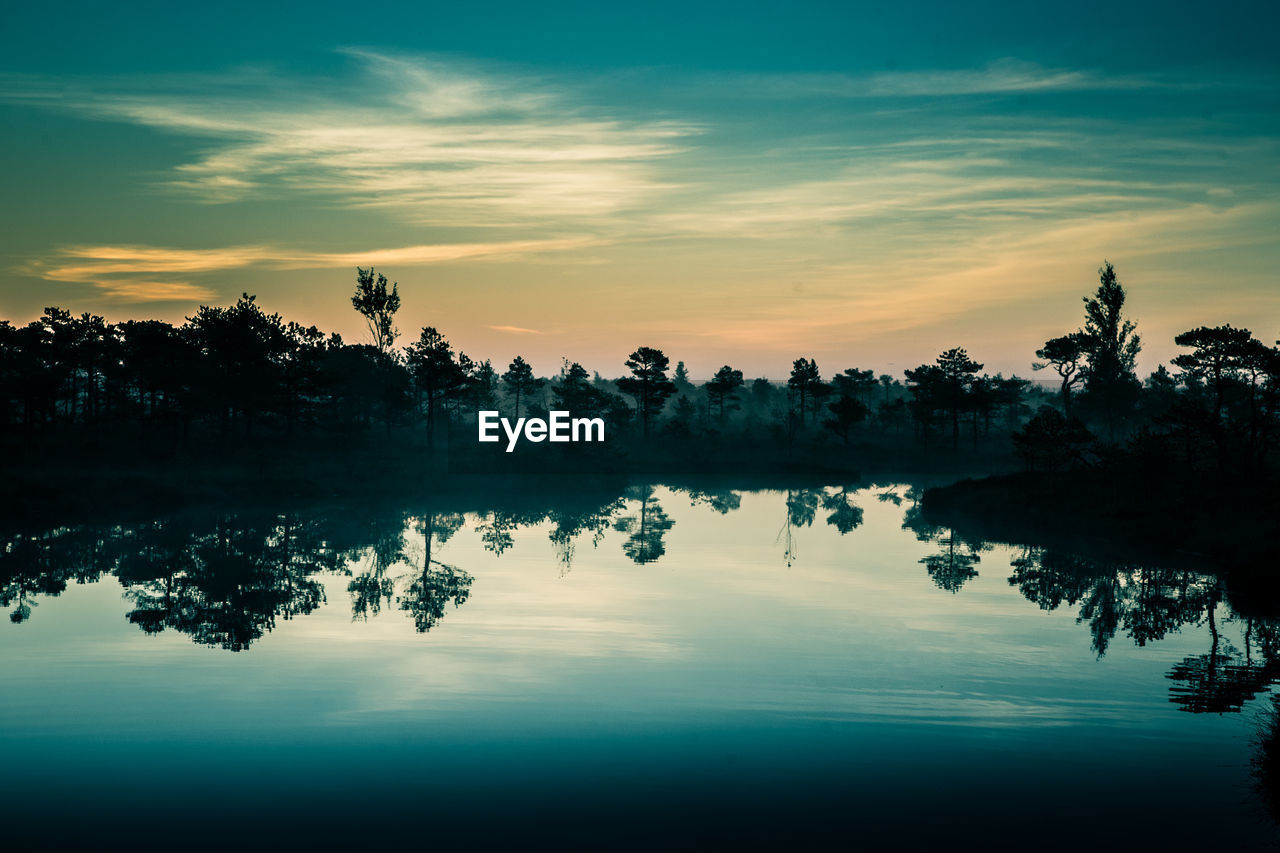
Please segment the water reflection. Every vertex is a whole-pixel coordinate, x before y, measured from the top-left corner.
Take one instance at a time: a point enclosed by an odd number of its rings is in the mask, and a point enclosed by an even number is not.
[[[325,602],[324,588],[313,576],[320,571],[337,569],[337,555],[320,540],[314,520],[305,521],[293,515],[274,518],[230,515],[218,517],[212,531],[189,530],[168,521],[140,527],[121,540],[136,549],[119,554],[114,572],[126,588],[126,598],[135,607],[125,615],[148,634],[170,629],[189,635],[198,643],[239,651],[275,627],[275,620],[309,614]]]
[[[290,726],[304,716],[326,744],[344,741],[330,726],[430,720],[433,726],[384,726],[387,731],[433,732],[446,746],[473,730],[498,741],[537,728],[559,745],[583,730],[582,755],[605,751],[602,727],[616,723],[615,742],[628,744],[644,726],[670,726],[634,748],[676,760],[691,739],[720,749],[696,757],[700,774],[759,753],[808,756],[788,774],[772,766],[756,766],[754,778],[803,778],[841,748],[838,773],[879,738],[887,745],[849,778],[875,779],[904,761],[898,792],[939,773],[966,780],[975,765],[1013,755],[1000,771],[1052,782],[1051,765],[1065,789],[1121,760],[1157,779],[1177,759],[1197,773],[1218,760],[1222,742],[1241,745],[1218,781],[1256,783],[1265,804],[1280,804],[1280,722],[1273,721],[1269,691],[1280,675],[1280,625],[1234,597],[1230,584],[1211,572],[1042,546],[998,543],[922,518],[916,489],[894,484],[805,486],[769,491],[645,485],[621,489],[585,488],[548,495],[437,495],[409,505],[377,504],[186,514],[136,524],[64,526],[0,537],[0,600],[9,612],[15,648],[8,683],[29,685],[0,704],[0,720],[36,741],[46,707],[73,707],[109,694],[89,684],[57,635],[83,628],[105,682],[121,681],[143,706],[234,684],[249,692],[237,704],[202,695],[171,717],[184,723],[203,713],[251,732],[281,706]],[[190,643],[249,655],[208,654],[194,671]],[[91,608],[109,618],[91,626],[57,620],[83,618]],[[1243,736],[1257,715],[1264,721],[1247,755]],[[1084,768],[1074,746],[1103,743]],[[477,755],[457,747],[455,767],[466,767]],[[69,588],[97,582],[96,594],[66,595]],[[166,679],[158,698],[147,692],[147,678]],[[130,707],[116,726],[146,717]],[[278,683],[296,665],[296,682]]]
[[[1079,607],[1077,622],[1089,626],[1093,651],[1101,658],[1116,635],[1121,629],[1138,647],[1159,640],[1182,626],[1208,620],[1212,625],[1213,613],[1222,597],[1221,585],[1216,577],[1191,571],[1171,570],[1131,564],[1111,564],[1049,549],[1027,548],[1019,558],[1012,561],[1013,573],[1009,580],[1025,597],[1045,610],[1053,610],[1063,604]]]
[[[655,498],[654,487],[646,485],[628,490],[628,508],[633,511],[618,518],[613,525],[615,530],[629,534],[623,545],[623,550],[627,557],[639,564],[655,562],[665,554],[664,536],[675,524]]]
[[[310,614],[327,603],[323,576],[346,576],[352,619],[364,621],[389,611],[405,614],[419,632],[427,633],[471,598],[474,576],[447,554],[457,532],[470,528],[484,549],[499,558],[514,549],[521,530],[543,530],[562,576],[571,571],[580,548],[599,549],[611,536],[627,559],[637,564],[655,563],[667,557],[669,535],[677,523],[662,503],[684,497],[690,506],[724,517],[741,509],[742,491],[639,485],[620,492],[581,490],[536,501],[525,500],[475,507],[441,501],[411,513],[394,507],[327,508],[283,513],[256,511],[172,517],[134,525],[64,527],[12,534],[0,541],[0,599],[15,624],[32,619],[41,598],[60,595],[69,585],[114,576],[124,588],[125,618],[144,633],[179,632],[200,645],[244,651],[283,621]],[[1182,659],[1168,671],[1170,701],[1189,713],[1234,713],[1280,678],[1280,625],[1234,612],[1221,579],[1203,572],[1097,559],[1057,548],[1021,546],[1010,555],[1008,584],[1043,611],[1073,608],[1095,656],[1102,659],[1120,634],[1142,648],[1188,626],[1205,629],[1208,650]],[[918,490],[900,485],[861,489],[849,485],[790,489],[774,494],[783,522],[776,538],[786,567],[798,564],[798,532],[814,527],[819,515],[843,539],[863,526],[865,500],[902,509],[902,527],[933,549],[916,560],[937,588],[961,596],[994,545],[954,528],[932,524],[920,515]],[[1223,621],[1240,624],[1242,635],[1235,643],[1219,630]]]
[[[982,540],[964,536],[954,528],[934,525],[923,518],[918,490],[909,490],[906,496],[910,503],[905,513],[903,527],[913,531],[919,541],[932,543],[938,547],[937,553],[925,556],[919,562],[926,567],[928,575],[940,589],[957,594],[966,583],[979,575],[975,567],[981,560],[981,554],[991,548]],[[882,492],[881,499],[890,499]],[[898,503],[904,499],[899,496]]]
[[[829,512],[826,518],[827,524],[835,527],[842,536],[848,534],[862,524],[864,515],[861,507],[854,503],[848,487],[842,487],[836,490],[832,490],[830,494],[824,494],[822,501],[823,508]]]
[[[1243,649],[1238,649],[1229,641],[1222,638],[1216,624],[1214,608],[1209,608],[1205,619],[1211,636],[1211,647],[1208,654],[1189,656],[1172,668],[1167,677],[1175,683],[1170,689],[1170,699],[1183,710],[1198,713],[1218,713],[1237,712],[1280,676],[1280,639],[1275,625],[1257,622],[1252,617],[1244,617],[1246,628],[1243,635]]]

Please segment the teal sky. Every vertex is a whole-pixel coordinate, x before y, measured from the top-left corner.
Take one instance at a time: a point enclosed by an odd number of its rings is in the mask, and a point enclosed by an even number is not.
[[[317,4],[261,10],[247,4],[200,8],[92,3],[10,9],[0,35],[3,219],[0,231],[0,317],[26,322],[51,303],[116,319],[149,315],[179,321],[201,303],[224,303],[249,290],[270,310],[362,340],[362,325],[348,303],[356,265],[375,265],[401,284],[404,337],[431,323],[471,355],[504,363],[518,352],[549,374],[565,356],[612,375],[635,345],[659,345],[703,377],[727,361],[753,375],[783,376],[795,356],[815,356],[826,373],[853,365],[897,372],[960,344],[991,369],[1026,373],[1037,344],[1074,327],[1103,257],[1115,262],[1145,341],[1144,370],[1173,355],[1172,335],[1197,324],[1244,324],[1268,342],[1280,336],[1278,104],[1273,5],[1074,4],[1068,9],[1009,4],[558,4]]]

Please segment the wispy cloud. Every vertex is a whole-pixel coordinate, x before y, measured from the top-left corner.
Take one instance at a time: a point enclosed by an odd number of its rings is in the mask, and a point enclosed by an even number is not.
[[[1192,84],[1149,76],[1105,74],[1081,69],[1047,68],[1038,64],[1007,58],[980,68],[888,71],[862,74],[808,73],[736,75],[734,82],[742,93],[762,97],[913,98],[1072,91],[1127,90],[1180,87]]]
[[[1051,223],[1082,216],[1157,209],[1179,209],[1212,200],[1225,207],[1232,203],[1232,190],[1185,168],[1169,167],[1167,180],[1154,180],[1139,173],[1097,168],[1091,164],[1076,165],[1040,164],[1031,167],[1017,163],[1017,155],[999,147],[970,142],[965,149],[921,151],[904,158],[899,151],[863,152],[826,160],[827,174],[766,187],[710,193],[696,203],[674,211],[655,213],[649,222],[658,230],[705,236],[791,241],[891,225],[896,243],[914,235],[936,241],[967,227],[975,237],[987,229],[1004,230],[1010,221]],[[1224,144],[1219,150],[1225,155],[1232,147]]]
[[[183,302],[187,303],[214,299],[216,295],[215,291],[206,287],[186,282],[176,282],[133,280],[113,280],[109,279],[94,283],[105,297],[112,301],[124,303],[165,302]]]
[[[233,278],[255,289],[281,271],[375,265],[387,269],[473,261],[429,306],[466,330],[523,338],[523,350],[549,349],[562,331],[598,351],[610,350],[623,330],[753,352],[823,347],[964,321],[990,337],[1016,334],[994,318],[1008,306],[1080,286],[1103,256],[1158,267],[1181,301],[1193,300],[1193,261],[1239,247],[1253,270],[1222,266],[1236,294],[1254,293],[1273,264],[1280,195],[1274,118],[1257,80],[1116,73],[1003,61],[980,67],[853,74],[685,74],[666,69],[598,75],[535,73],[448,59],[347,50],[347,64],[329,77],[248,68],[220,75],[74,80],[0,75],[0,101],[152,128],[186,145],[177,167],[143,176],[181,199],[207,203],[191,215],[224,236],[221,246],[166,247],[146,232],[129,241],[60,233],[22,270],[43,280],[88,283],[110,301],[212,299]],[[276,202],[307,240],[272,232],[263,207],[233,204],[261,198]],[[472,285],[505,293],[504,325],[473,297]],[[481,264],[514,262],[499,282]],[[123,200],[144,210],[149,199],[133,193]]]
[[[580,249],[592,241],[588,238],[556,239],[412,246],[356,252],[322,252],[258,245],[197,249],[128,245],[75,246],[61,248],[53,258],[31,261],[23,270],[48,281],[92,284],[106,297],[123,302],[158,301],[189,301],[211,298],[216,291],[188,280],[193,276],[256,266],[278,270],[349,268],[359,265],[413,267],[480,259],[510,261],[540,253]]]
[[[516,326],[508,325],[490,325],[488,328],[496,331],[521,335],[542,335],[546,333],[538,330]]]
[[[683,139],[697,131],[690,125],[661,120],[619,118],[574,98],[569,91],[542,81],[435,61],[348,49],[346,53],[362,72],[340,86],[329,80],[282,80],[263,72],[212,82],[192,76],[43,86],[28,80],[20,90],[28,101],[43,99],[47,105],[88,115],[139,124],[198,139],[203,152],[163,180],[165,186],[209,203],[228,202],[252,196],[310,195],[330,198],[347,206],[391,208],[420,223],[485,226],[598,216],[640,205],[667,187],[653,164],[680,151]]]
[[[714,326],[682,321],[675,333],[712,350],[743,347],[828,354],[845,349],[850,341],[927,360],[928,351],[915,352],[914,330],[930,329],[924,348],[946,345],[946,330],[968,330],[962,335],[980,359],[997,345],[991,339],[974,342],[971,331],[1016,306],[1017,325],[1037,342],[1048,330],[1072,321],[1081,294],[1095,284],[1094,269],[1104,257],[1117,261],[1130,291],[1130,309],[1150,333],[1148,368],[1169,355],[1167,343],[1185,319],[1160,315],[1168,298],[1204,300],[1208,309],[1216,297],[1202,287],[1203,268],[1187,262],[1202,252],[1243,251],[1269,244],[1270,224],[1280,215],[1280,205],[1272,202],[1223,207],[1208,204],[1079,215],[1039,222],[1013,218],[993,224],[967,241],[893,247],[891,270],[875,254],[826,265],[811,260],[805,267],[805,287],[786,293],[772,292],[766,300],[745,292],[725,321]],[[1249,278],[1265,294],[1267,275],[1232,274],[1238,288]],[[1015,369],[1027,371],[1032,350],[1027,348]],[[688,315],[702,316],[698,306],[688,306]]]

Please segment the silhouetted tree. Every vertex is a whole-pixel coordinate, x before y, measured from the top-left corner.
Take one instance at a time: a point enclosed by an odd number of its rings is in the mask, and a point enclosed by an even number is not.
[[[592,383],[586,370],[580,364],[566,360],[560,374],[550,385],[554,408],[572,413],[576,416],[603,417],[611,432],[623,429],[631,417],[631,409],[620,397]]]
[[[128,582],[126,597],[135,604],[127,619],[149,634],[171,629],[190,636],[195,643],[241,652],[274,627],[276,620],[309,614],[325,602],[324,588],[313,575],[336,568],[332,553],[324,551],[317,540],[314,523],[303,521],[296,515],[220,515],[212,532],[178,530],[177,538],[160,525],[143,538],[140,560],[131,562],[122,579]]]
[[[1145,418],[1148,422],[1155,423],[1165,420],[1178,401],[1180,392],[1178,378],[1172,375],[1164,365],[1160,364],[1145,380],[1143,393],[1140,400]]]
[[[1085,393],[1092,409],[1104,416],[1110,434],[1114,437],[1118,421],[1126,416],[1136,402],[1140,387],[1135,375],[1135,361],[1141,347],[1135,324],[1122,314],[1127,295],[1117,278],[1113,265],[1106,261],[1099,270],[1100,284],[1093,297],[1084,297],[1086,318],[1083,334],[1087,345],[1086,366],[1084,373]]]
[[[842,442],[847,446],[850,430],[866,418],[870,411],[864,400],[869,394],[875,383],[872,371],[860,371],[856,369],[849,369],[834,377],[831,384],[836,397],[827,406],[832,415],[823,421],[823,425],[830,430],[841,437]]]
[[[499,377],[490,360],[486,360],[477,364],[471,374],[471,405],[474,411],[493,410],[497,407]]]
[[[821,380],[820,372],[815,360],[802,358],[794,361],[792,370],[787,384],[789,389],[795,394],[797,410],[801,427],[805,425],[806,413],[813,408],[815,397],[820,397],[826,389]]]
[[[750,385],[749,392],[750,405],[756,413],[764,414],[768,413],[775,394],[775,386],[766,378],[761,377],[753,380]]]
[[[890,402],[892,390],[897,383],[893,376],[886,374],[882,374],[879,378],[879,383],[883,391],[883,398],[881,402],[882,406]]]
[[[434,444],[436,420],[442,404],[451,396],[468,387],[468,377],[453,355],[452,347],[434,327],[424,327],[418,340],[407,349],[407,358],[417,389],[425,400],[425,410],[428,440],[429,444]]]
[[[543,380],[536,378],[533,374],[531,366],[520,356],[516,356],[509,366],[508,370],[502,375],[502,380],[507,389],[509,395],[513,398],[516,418],[521,417],[521,402],[536,393],[543,386]]]
[[[122,360],[132,380],[145,418],[154,421],[162,419],[174,422],[184,411],[190,416],[190,379],[195,370],[193,362],[195,355],[189,339],[168,323],[152,320],[122,322],[119,327],[123,349]]]
[[[635,399],[637,414],[645,437],[649,436],[652,424],[660,414],[668,398],[675,390],[674,383],[665,375],[670,361],[661,350],[649,347],[641,347],[629,356],[625,363],[633,375],[621,378],[617,382],[618,388]]]
[[[221,420],[224,433],[233,428],[236,420],[244,420],[246,434],[252,434],[255,418],[272,411],[282,377],[281,358],[285,345],[284,325],[278,314],[267,315],[257,304],[254,296],[245,293],[234,306],[227,308],[200,307],[195,316],[189,318],[186,330],[192,345],[202,357],[197,362],[200,371],[192,378],[201,390],[201,400]]]
[[[959,447],[960,417],[968,406],[976,374],[984,365],[972,361],[964,348],[953,348],[939,355],[934,365],[924,365],[905,372],[913,398],[913,414],[926,426],[933,422],[936,413],[943,413],[952,425],[953,447]]]
[[[398,293],[398,283],[393,283],[388,292],[388,280],[385,275],[378,273],[371,267],[367,269],[357,267],[356,290],[351,299],[353,307],[365,318],[375,347],[380,353],[387,354],[399,334],[394,324],[394,315],[399,310],[401,302]]]
[[[390,570],[405,560],[405,519],[403,513],[356,513],[350,520],[359,531],[359,543],[350,556],[358,560],[359,566],[347,588],[351,596],[352,620],[365,620],[380,613],[384,602],[390,604],[394,597],[395,579]]]
[[[1226,389],[1245,364],[1257,342],[1249,330],[1224,325],[1212,328],[1202,327],[1178,334],[1174,340],[1178,346],[1194,348],[1192,352],[1179,355],[1172,360],[1174,365],[1203,381],[1212,389],[1214,402],[1213,411],[1215,421],[1221,420]]]
[[[807,489],[789,490],[785,493],[784,510],[784,522],[775,541],[782,541],[784,548],[783,556],[788,569],[792,566],[796,556],[796,545],[794,535],[794,528],[811,526],[816,518],[817,509],[824,496],[820,490]]]
[[[281,398],[278,408],[284,413],[287,435],[293,435],[299,420],[310,420],[314,417],[310,404],[319,395],[319,380],[324,360],[326,343],[324,334],[315,326],[305,327],[291,321],[284,329],[282,349],[282,380],[280,390]],[[390,425],[391,406],[388,400],[384,400],[384,416]]]
[[[688,393],[692,391],[694,386],[690,380],[687,369],[683,361],[678,361],[672,377],[673,383],[675,387],[675,393]]]
[[[723,425],[725,419],[726,409],[732,410],[738,408],[737,392],[743,386],[744,382],[742,371],[733,369],[728,365],[724,365],[711,380],[706,383],[705,387],[710,403],[718,409],[719,422]]]
[[[1053,470],[1084,462],[1083,452],[1093,441],[1093,436],[1078,419],[1067,417],[1052,407],[1044,406],[1021,429],[1013,434],[1012,439],[1015,448],[1022,457],[1028,470]]]
[[[691,506],[707,506],[722,515],[727,514],[740,508],[742,496],[740,492],[729,490],[720,490],[712,491],[685,487],[677,489],[689,495]]]
[[[1089,341],[1083,333],[1078,332],[1048,340],[1036,353],[1036,357],[1042,361],[1033,363],[1032,368],[1037,371],[1052,366],[1059,375],[1061,382],[1060,388],[1064,412],[1069,418],[1071,413],[1071,389],[1082,377],[1081,369],[1082,363],[1088,352]]]
[[[556,409],[575,413],[588,411],[598,392],[591,384],[588,372],[577,362],[571,363],[566,359],[557,381],[553,382],[551,392]]]
[[[664,427],[664,434],[677,439],[691,437],[695,431],[695,423],[698,418],[698,408],[688,396],[681,394],[676,397],[674,402],[671,406],[672,413],[667,423]]]

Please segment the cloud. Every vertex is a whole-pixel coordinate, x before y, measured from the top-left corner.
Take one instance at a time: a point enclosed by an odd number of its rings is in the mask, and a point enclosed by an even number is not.
[[[338,253],[273,251],[269,262],[283,269],[302,269],[332,267],[353,267],[359,265],[391,265],[411,267],[478,259],[510,261],[545,252],[560,252],[598,245],[603,241],[590,237],[517,240],[497,242],[425,245]]]
[[[193,302],[212,299],[215,295],[213,290],[187,282],[173,282],[108,280],[95,283],[104,296],[114,301],[128,303],[159,302],[170,301]]]
[[[1179,208],[1108,212],[1041,221],[1009,220],[964,243],[919,246],[902,250],[889,273],[874,258],[811,266],[803,293],[793,298],[754,299],[743,293],[739,312],[715,327],[691,323],[679,330],[691,339],[703,338],[709,346],[765,348],[786,352],[839,350],[851,341],[889,343],[900,349],[903,335],[918,329],[964,329],[968,338],[975,318],[1009,304],[1023,304],[1022,327],[1034,327],[1045,318],[1068,323],[1075,321],[1080,296],[1097,284],[1094,269],[1106,256],[1116,261],[1131,294],[1130,310],[1141,319],[1173,288],[1200,290],[1200,269],[1175,269],[1195,254],[1264,245],[1280,209],[1274,202],[1223,208],[1198,203]],[[1142,284],[1133,286],[1135,272]],[[1153,275],[1163,265],[1163,275]]]
[[[577,249],[593,243],[588,237],[479,243],[424,245],[350,252],[321,252],[257,245],[205,249],[192,249],[131,245],[70,246],[60,249],[53,258],[32,261],[21,270],[46,280],[90,284],[108,298],[122,302],[165,301],[190,301],[212,298],[216,291],[184,280],[157,280],[157,276],[206,274],[254,266],[275,270],[349,268],[362,265],[412,267],[472,260],[511,261],[538,253]]]
[[[224,203],[251,197],[318,196],[346,206],[390,209],[417,223],[490,226],[594,217],[639,206],[668,188],[653,164],[682,151],[682,139],[696,133],[694,126],[655,119],[621,119],[583,102],[568,89],[534,79],[423,58],[411,59],[362,50],[346,50],[358,73],[352,81],[281,79],[262,73],[212,79],[180,76],[43,86],[28,79],[6,88],[25,92],[25,99],[94,117],[143,125],[197,140],[201,151],[164,180],[163,186],[207,203]]]
[[[1206,82],[1128,74],[1109,74],[1083,69],[1051,68],[1013,58],[1004,58],[979,68],[900,70],[857,74],[841,73],[787,73],[716,75],[708,78],[707,83],[739,96],[763,98],[834,98],[867,99],[905,98],[948,98],[987,95],[1093,91],[1125,91],[1155,89],[1204,88]]]
[[[1180,288],[1195,275],[1190,262],[1239,247],[1253,270],[1274,270],[1277,141],[1256,80],[1216,76],[1197,80],[1048,67],[1008,60],[977,68],[850,74],[694,75],[662,70],[570,77],[353,49],[339,74],[307,77],[252,68],[224,74],[78,80],[0,75],[0,100],[156,129],[187,146],[179,166],[153,177],[170,193],[210,205],[192,214],[230,245],[195,249],[151,245],[145,232],[128,244],[59,233],[81,244],[50,250],[25,270],[47,280],[88,283],[114,301],[212,298],[213,283],[229,269],[259,288],[277,271],[376,265],[387,270],[426,264],[523,262],[506,286],[522,326],[500,325],[464,286],[440,297],[462,324],[512,335],[570,334],[601,351],[613,346],[622,328],[699,343],[794,350],[960,322],[1000,335],[1018,334],[983,316],[1041,295],[1077,287],[1104,255],[1169,270]],[[275,199],[310,243],[246,230],[235,201]],[[1235,257],[1226,274],[1236,294],[1251,293],[1265,272],[1245,274]],[[380,233],[379,247],[354,252],[348,216],[361,217],[360,233]],[[491,284],[477,271],[457,276],[462,284]]]

